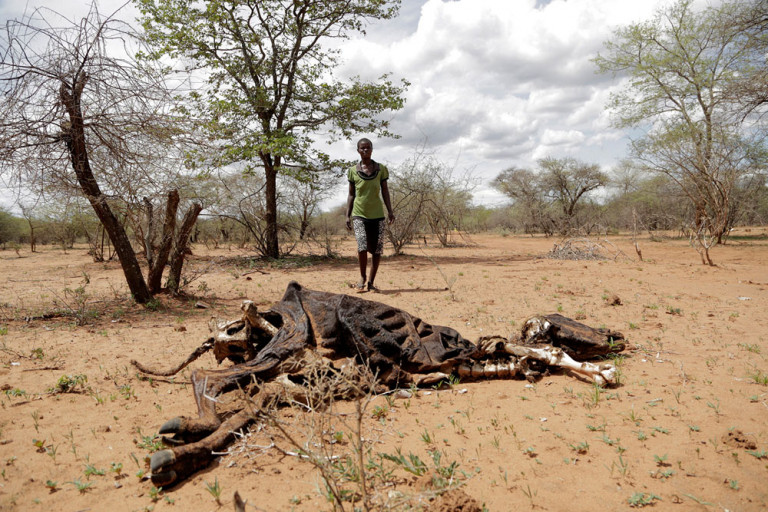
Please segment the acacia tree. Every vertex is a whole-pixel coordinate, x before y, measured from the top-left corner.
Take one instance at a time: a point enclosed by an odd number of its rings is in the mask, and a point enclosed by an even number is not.
[[[700,253],[703,263],[713,265],[708,251],[713,245],[722,242],[736,219],[739,206],[733,196],[735,188],[745,177],[758,175],[766,160],[764,141],[754,125],[746,125],[744,116],[734,115],[743,108],[731,87],[744,76],[753,74],[756,61],[764,60],[741,25],[732,22],[741,11],[739,2],[729,2],[697,12],[692,7],[692,0],[680,0],[673,5],[660,9],[652,20],[617,29],[613,39],[605,44],[605,53],[594,59],[600,70],[628,77],[622,90],[612,96],[611,107],[615,113],[614,123],[619,127],[646,127],[645,135],[633,141],[632,152],[650,171],[665,175],[678,185],[691,204],[691,242]]]
[[[320,131],[328,132],[332,139],[362,132],[389,136],[387,120],[378,115],[384,111],[400,109],[403,105],[402,92],[407,84],[395,85],[386,74],[373,83],[356,77],[343,80],[334,79],[333,72],[338,63],[338,51],[320,45],[334,39],[346,38],[350,32],[362,31],[367,20],[388,19],[396,15],[400,0],[221,0],[195,4],[188,0],[134,0],[143,15],[142,23],[155,50],[148,55],[158,59],[168,56],[186,62],[186,70],[204,73],[207,86],[191,94],[195,115],[208,121],[206,126],[220,146],[219,164],[223,166],[237,162],[246,167],[262,167],[265,180],[265,256],[279,257],[278,229],[278,173],[318,173],[325,169],[343,168],[342,162],[333,162],[328,155],[315,149],[313,135]]]
[[[762,117],[768,112],[768,66],[766,66],[765,56],[768,52],[768,0],[743,0],[734,5],[733,15],[723,19],[722,22],[732,30],[740,34],[744,41],[746,47],[752,51],[747,52],[752,59],[729,84],[728,96],[730,100],[738,104],[742,107],[737,113],[744,118],[749,116]]]
[[[41,191],[51,188],[76,191],[87,199],[107,233],[118,256],[131,293],[137,302],[146,304],[152,297],[125,229],[113,205],[129,184],[150,183],[165,172],[158,167],[157,148],[163,147],[163,164],[168,164],[170,153],[169,144],[183,128],[182,121],[167,114],[171,95],[159,69],[136,63],[132,58],[139,42],[132,28],[112,16],[102,17],[94,2],[86,18],[73,21],[51,10],[39,9],[21,19],[8,21],[4,35],[0,77],[4,94],[0,106],[0,173],[11,174],[20,186]]]
[[[541,232],[548,236],[552,236],[555,223],[543,191],[535,174],[531,170],[514,167],[509,167],[495,177],[491,184],[496,189],[511,199],[522,216],[523,229],[527,233]]]
[[[577,214],[585,196],[606,184],[608,179],[596,164],[588,164],[572,158],[546,158],[539,160],[537,172],[512,167],[503,171],[491,182],[495,188],[509,197],[527,214],[526,231],[534,227],[542,231],[548,236],[552,234],[554,226],[558,228],[563,235],[577,227],[576,222]]]
[[[544,158],[539,161],[539,173],[540,187],[553,204],[560,207],[562,214],[560,221],[560,227],[561,233],[566,234],[576,227],[575,222],[577,212],[580,205],[587,194],[606,185],[608,178],[600,169],[599,165],[581,162],[573,158],[568,157],[560,159],[550,158]]]

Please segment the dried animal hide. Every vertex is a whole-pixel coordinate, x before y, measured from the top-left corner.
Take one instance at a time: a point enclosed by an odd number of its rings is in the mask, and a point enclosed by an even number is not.
[[[212,320],[209,326],[213,335],[182,364],[168,371],[155,371],[133,361],[142,372],[157,375],[172,375],[211,348],[218,362],[228,359],[237,364],[221,370],[196,370],[191,377],[199,414],[198,418],[179,417],[168,421],[160,429],[160,434],[173,434],[172,444],[183,444],[157,453],[151,458],[152,480],[155,485],[169,486],[211,462],[212,454],[231,442],[232,434],[252,420],[252,413],[241,410],[222,422],[216,410],[214,397],[237,388],[244,388],[252,381],[287,381],[285,375],[299,375],[310,360],[351,361],[369,368],[380,384],[391,388],[437,382],[453,374],[465,379],[509,378],[519,374],[532,379],[548,366],[567,368],[600,384],[613,383],[615,370],[611,365],[575,361],[569,356],[593,357],[623,350],[621,333],[594,329],[559,315],[535,317],[524,324],[521,336],[481,338],[475,345],[452,328],[432,325],[397,308],[353,296],[308,290],[293,281],[288,286],[281,301],[261,314],[249,300],[243,303],[243,318],[231,321]]]

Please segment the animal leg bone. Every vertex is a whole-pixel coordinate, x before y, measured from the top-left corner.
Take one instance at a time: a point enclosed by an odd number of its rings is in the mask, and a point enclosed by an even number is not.
[[[521,358],[529,358],[538,360],[543,362],[550,366],[554,366],[568,369],[592,379],[597,385],[615,384],[615,368],[611,365],[607,363],[597,364],[589,362],[580,362],[576,361],[569,356],[560,348],[546,345],[538,347],[533,347],[518,345],[511,343],[507,343],[502,346],[506,352]]]
[[[265,319],[257,312],[257,308],[254,302],[246,299],[241,305],[241,309],[243,312],[243,320],[247,322],[252,327],[260,330],[266,333],[271,337],[272,337],[280,330]]]

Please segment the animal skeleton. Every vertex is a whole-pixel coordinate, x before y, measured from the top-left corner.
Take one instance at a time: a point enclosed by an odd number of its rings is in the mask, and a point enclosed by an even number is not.
[[[243,408],[222,421],[216,409],[217,397],[231,390],[245,388],[254,381],[266,384],[254,388],[257,396],[269,394],[269,385],[300,387],[294,383],[311,362],[323,361],[330,368],[340,370],[349,362],[369,367],[379,385],[392,388],[433,384],[454,375],[466,380],[523,377],[534,379],[549,366],[567,369],[600,385],[615,384],[615,368],[609,363],[578,362],[573,358],[588,359],[624,350],[623,335],[617,332],[594,329],[557,314],[533,317],[524,323],[521,335],[484,337],[473,344],[451,328],[431,325],[397,308],[353,296],[308,290],[293,282],[288,285],[282,300],[266,312],[259,312],[252,301],[243,301],[241,319],[230,321],[212,319],[209,325],[212,336],[177,367],[166,371],[156,371],[132,361],[139,370],[150,375],[173,375],[210,349],[219,363],[227,359],[236,364],[228,368],[217,370],[195,370],[191,377],[199,418],[178,417],[167,421],[160,429],[160,434],[173,434],[165,442],[174,446],[153,454],[150,465],[152,482],[157,486],[169,486],[211,463],[213,452],[219,451],[232,441],[234,434],[253,420],[253,412]]]

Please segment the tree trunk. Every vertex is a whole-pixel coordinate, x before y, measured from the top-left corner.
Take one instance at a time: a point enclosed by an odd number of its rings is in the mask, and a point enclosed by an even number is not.
[[[189,237],[191,233],[199,214],[202,210],[202,206],[198,203],[193,203],[186,213],[179,231],[177,235],[174,251],[171,257],[169,276],[165,286],[173,293],[177,294],[180,287],[180,278]]]
[[[176,218],[179,201],[179,194],[177,190],[172,190],[168,194],[162,237],[159,248],[155,256],[153,247],[146,250],[153,252],[153,257],[148,276],[148,285],[151,293],[157,293],[161,288],[161,280],[163,271],[167,264],[171,250],[176,224]]]
[[[30,239],[29,237],[30,248],[32,253],[36,252],[36,240],[34,231],[34,227],[30,219],[29,218],[27,219],[30,232]]]
[[[276,184],[277,172],[275,168],[271,165],[265,165],[266,188],[265,207],[266,233],[266,256],[277,259],[280,255],[279,250],[277,216],[277,188]]]
[[[87,77],[84,73],[76,78],[73,89],[68,90],[67,84],[62,83],[60,90],[60,98],[68,114],[69,120],[69,128],[63,134],[80,187],[87,198],[111,240],[120,261],[127,283],[135,301],[141,304],[147,303],[152,297],[144,279],[139,264],[128,237],[124,229],[110,208],[106,198],[101,191],[91,169],[85,139],[83,116],[80,105],[80,99]]]

